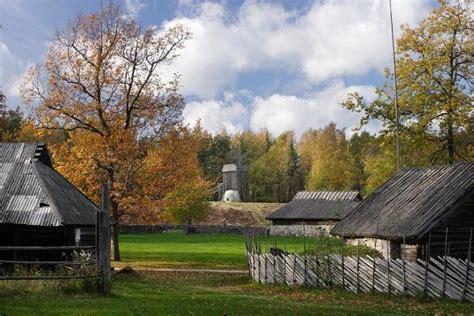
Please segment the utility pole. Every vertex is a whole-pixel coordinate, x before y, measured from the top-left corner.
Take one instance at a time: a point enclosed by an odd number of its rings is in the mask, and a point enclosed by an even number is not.
[[[396,135],[396,153],[397,167],[397,171],[400,170],[400,151],[399,128],[399,117],[398,100],[397,77],[396,64],[395,47],[394,32],[393,23],[392,4],[392,0],[389,0],[390,17],[391,27],[392,50],[393,60],[394,78],[395,100],[395,113],[396,127],[395,131]]]

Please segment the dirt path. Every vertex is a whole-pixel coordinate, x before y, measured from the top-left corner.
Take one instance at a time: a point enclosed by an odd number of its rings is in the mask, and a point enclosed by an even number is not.
[[[149,271],[152,272],[165,272],[198,273],[211,273],[232,274],[248,274],[248,270],[233,270],[211,269],[186,269],[164,268],[154,268],[134,267],[133,269],[134,271],[145,272]],[[115,271],[120,271],[123,269],[121,268],[114,268]]]

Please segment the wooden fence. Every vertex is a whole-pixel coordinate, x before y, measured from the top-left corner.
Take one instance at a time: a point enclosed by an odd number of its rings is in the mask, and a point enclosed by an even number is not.
[[[38,252],[61,252],[67,254],[66,259],[53,261],[23,260],[0,260],[0,268],[3,266],[7,272],[9,270],[15,273],[0,273],[0,281],[5,280],[54,280],[94,278],[98,278],[98,288],[105,294],[110,293],[111,287],[110,243],[110,228],[108,212],[109,202],[108,186],[102,185],[102,209],[97,213],[95,246],[66,246],[62,245],[54,246],[0,246],[0,251],[29,252],[33,251]],[[51,273],[38,273],[33,267],[46,267],[44,266],[55,267],[52,269],[47,269],[42,271],[51,271]],[[14,272],[20,267],[24,268],[20,274]]]
[[[250,277],[257,282],[273,284],[302,285],[318,288],[339,287],[355,293],[362,292],[374,292],[415,296],[424,295],[435,298],[443,297],[474,302],[474,263],[466,259],[462,260],[446,256],[436,258],[432,257],[425,261],[418,259],[415,263],[402,259],[384,259],[365,256],[348,256],[331,254],[319,255],[300,254],[283,252],[277,253],[262,253],[260,247],[254,245],[248,238],[246,253]]]

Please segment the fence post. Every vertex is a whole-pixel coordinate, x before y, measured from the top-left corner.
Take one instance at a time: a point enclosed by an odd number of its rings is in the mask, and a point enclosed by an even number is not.
[[[375,277],[376,263],[375,256],[373,256],[372,259],[373,259],[372,276],[372,286],[371,290],[373,293],[375,286]],[[375,239],[374,246],[374,247],[377,251],[377,239]],[[378,230],[378,223],[377,225],[377,232]]]
[[[468,249],[468,255],[466,261],[466,269],[464,282],[463,286],[462,299],[464,300],[467,289],[467,285],[469,277],[470,264],[471,256],[472,244],[473,230],[471,227],[470,234]]]
[[[316,236],[315,243],[315,248],[316,256],[315,254],[316,262],[316,280],[315,285],[316,283],[316,288],[318,287],[319,277],[320,276],[319,271],[319,264],[320,266],[319,259],[319,238],[320,237]]]
[[[360,292],[359,291],[359,286],[360,279],[359,281],[360,265],[360,257],[359,252],[360,244],[360,240],[358,240],[357,245],[357,257],[356,274],[356,293]]]
[[[296,281],[295,279],[296,263],[296,255],[297,257],[296,251],[293,255],[294,259],[293,257],[293,264],[292,279],[292,285],[295,285]]]
[[[389,295],[391,293],[391,289],[390,280],[391,282],[390,275],[390,265],[391,255],[391,251],[390,247],[391,243],[389,239],[387,239],[387,290]]]
[[[332,274],[332,267],[330,253],[329,239],[326,239],[326,252],[328,275],[327,274],[329,284],[333,285]]]
[[[405,262],[406,258],[403,258],[405,257],[405,253],[403,257],[402,256],[402,260],[403,278],[403,293],[405,296],[406,292],[406,269]],[[406,249],[405,236],[403,238],[403,249],[404,253]]]
[[[304,247],[304,285],[308,284],[307,283],[307,259],[306,238],[305,229],[305,225],[303,225],[303,229]]]
[[[109,294],[111,291],[111,274],[110,251],[110,227],[108,211],[109,209],[109,189],[108,184],[102,184],[102,208],[97,215],[97,246],[96,250],[97,254],[97,260],[100,276],[100,284],[99,282],[100,289],[103,294]]]
[[[428,243],[426,251],[426,258],[425,267],[424,286],[424,294],[428,293],[427,292],[427,288],[428,270],[430,258],[431,239],[431,229],[429,232]]]
[[[260,248],[258,244],[257,246],[257,270],[258,274],[257,275],[258,279],[258,283],[262,282],[261,281],[261,275],[260,277],[261,271],[260,254]]]
[[[264,282],[266,285],[267,281],[267,255],[265,252],[264,257],[264,280],[265,280]]]
[[[342,238],[341,241],[341,260],[342,276],[342,288],[344,291],[345,283],[345,269],[344,259],[343,246],[344,244]]]
[[[445,243],[443,269],[443,276],[442,295],[443,296],[445,295],[446,285],[447,264],[448,246],[448,227],[446,227],[445,234]]]

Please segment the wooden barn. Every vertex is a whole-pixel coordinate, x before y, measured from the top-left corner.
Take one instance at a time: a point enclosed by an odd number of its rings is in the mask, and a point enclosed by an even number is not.
[[[347,243],[353,244],[360,243],[378,249],[386,257],[397,258],[401,257],[411,260],[428,256],[442,256],[446,254],[454,257],[467,258],[468,248],[471,231],[474,227],[474,162],[461,162],[453,165],[435,168],[417,169],[405,169],[400,171],[386,182],[356,207],[334,227],[331,233],[345,238]]]
[[[308,236],[323,235],[327,235],[330,230],[338,222],[361,201],[361,197],[359,193],[355,191],[301,191],[294,196],[293,200],[266,217],[266,219],[271,221],[270,235],[301,236],[304,234]]]
[[[97,206],[86,197],[74,186],[53,169],[49,152],[44,144],[30,143],[0,143],[0,246],[53,246],[94,245]],[[27,257],[37,257],[52,256],[40,251],[36,253],[24,253],[0,251],[0,259],[6,260]]]

